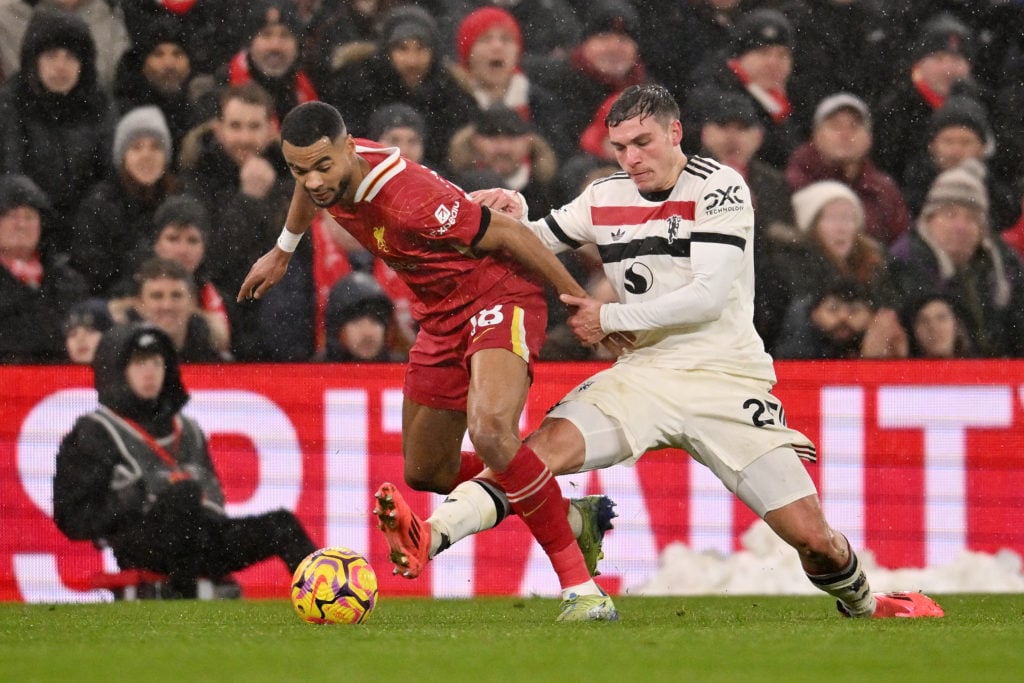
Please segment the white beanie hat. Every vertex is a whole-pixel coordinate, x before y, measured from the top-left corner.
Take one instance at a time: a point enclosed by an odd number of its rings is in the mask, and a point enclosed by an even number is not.
[[[126,113],[117,124],[115,131],[113,145],[113,160],[116,168],[123,168],[125,153],[130,145],[139,137],[150,136],[156,139],[163,148],[169,164],[171,157],[171,137],[168,125],[163,113],[157,106],[149,105],[135,108]]]
[[[864,227],[865,216],[861,200],[851,188],[845,184],[834,180],[827,180],[813,183],[801,189],[793,194],[791,200],[797,226],[802,232],[806,233],[810,231],[822,209],[830,202],[837,199],[845,199],[852,203],[855,209],[857,222],[860,228]]]
[[[984,165],[976,159],[968,159],[958,165],[939,174],[932,183],[921,210],[921,217],[926,219],[947,204],[954,204],[965,206],[978,212],[982,219],[982,224],[988,226],[989,199],[984,180],[986,173]]]

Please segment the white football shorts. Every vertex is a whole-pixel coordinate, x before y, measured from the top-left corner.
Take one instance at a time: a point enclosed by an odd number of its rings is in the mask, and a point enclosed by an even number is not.
[[[759,515],[815,492],[815,488],[800,459],[815,460],[815,447],[803,434],[786,426],[783,405],[771,394],[768,382],[718,373],[688,370],[680,371],[617,364],[581,383],[547,414],[549,418],[566,418],[580,430],[586,443],[586,456],[581,471],[604,468],[619,463],[632,464],[648,451],[667,447],[682,449],[713,471],[721,481]]]

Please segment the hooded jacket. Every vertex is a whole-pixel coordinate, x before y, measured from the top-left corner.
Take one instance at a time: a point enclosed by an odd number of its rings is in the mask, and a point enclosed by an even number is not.
[[[372,316],[387,328],[392,326],[394,305],[372,274],[356,271],[338,281],[331,290],[325,316],[326,332],[326,360],[332,362],[352,362],[357,360],[340,342],[339,337],[340,331],[348,322],[364,316]],[[392,362],[397,360],[386,343],[374,362]]]
[[[73,14],[40,8],[29,23],[21,50],[21,70],[0,87],[0,172],[25,174],[38,184],[53,204],[57,217],[51,247],[66,252],[73,213],[87,189],[108,173],[114,117],[114,112],[109,100],[98,84],[93,40],[84,21]],[[55,48],[64,48],[73,53],[80,61],[80,75],[77,84],[66,94],[50,92],[43,87],[38,71],[38,59],[41,54]]]
[[[203,508],[223,516],[224,496],[214,470],[204,434],[195,421],[179,413],[189,398],[180,377],[176,352],[170,338],[155,326],[140,324],[116,326],[104,334],[93,361],[94,381],[101,408],[79,417],[70,433],[63,438],[57,455],[53,491],[55,524],[70,538],[108,542],[117,554],[119,538],[137,528],[174,482],[184,479],[195,481]],[[124,373],[133,351],[156,348],[164,359],[166,370],[163,387],[157,399],[140,399],[129,387]],[[174,466],[166,461],[154,444],[174,458]]]

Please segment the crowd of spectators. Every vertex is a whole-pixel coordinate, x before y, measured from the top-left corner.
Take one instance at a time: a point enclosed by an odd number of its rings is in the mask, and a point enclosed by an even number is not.
[[[280,232],[294,186],[276,136],[280,119],[298,103],[320,99],[338,107],[353,135],[393,146],[468,190],[499,186],[523,192],[532,218],[540,218],[616,167],[603,122],[610,101],[627,85],[654,81],[670,88],[683,109],[684,152],[712,157],[744,174],[756,209],[757,326],[775,358],[1022,357],[1024,335],[1024,3],[1016,0],[439,0],[253,0],[0,0],[0,363],[88,363],[101,333],[116,324],[146,319],[166,330],[185,362],[401,361],[415,333],[403,284],[322,214],[300,244],[285,279],[261,300],[237,305],[234,295],[247,270]],[[567,336],[562,308],[554,301],[543,358],[555,360],[594,357]],[[596,297],[607,296],[597,253],[562,255],[571,271]]]

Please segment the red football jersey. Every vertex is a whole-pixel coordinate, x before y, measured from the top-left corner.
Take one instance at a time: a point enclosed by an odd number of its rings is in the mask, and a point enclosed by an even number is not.
[[[329,213],[365,247],[391,267],[410,288],[414,296],[412,315],[423,328],[435,334],[448,334],[490,302],[511,293],[540,290],[539,282],[518,262],[500,253],[477,252],[472,245],[488,226],[489,214],[462,190],[432,171],[401,156],[397,148],[383,148],[368,140],[356,139],[356,153],[370,163],[370,170],[357,188],[353,207],[331,206]]]

